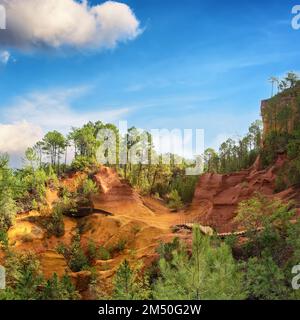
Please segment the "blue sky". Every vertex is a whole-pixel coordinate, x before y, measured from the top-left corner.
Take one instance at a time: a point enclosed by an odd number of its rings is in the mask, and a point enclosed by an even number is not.
[[[68,130],[69,125],[78,125],[86,120],[98,120],[109,121],[128,120],[129,124],[146,129],[157,128],[205,128],[205,145],[215,147],[225,138],[244,134],[251,122],[259,118],[260,100],[270,97],[271,87],[267,80],[272,75],[281,76],[288,70],[300,71],[300,32],[291,28],[292,8],[298,1],[280,0],[256,1],[168,0],[124,0],[140,23],[138,35],[126,41],[121,41],[113,48],[64,47],[59,49],[39,48],[25,49],[10,43],[0,43],[1,49],[9,52],[9,60],[0,65],[0,140],[5,138],[1,133],[1,126],[15,125],[27,123],[33,125],[37,136],[50,129]],[[92,7],[104,1],[88,1]],[[6,147],[0,141],[0,151]]]

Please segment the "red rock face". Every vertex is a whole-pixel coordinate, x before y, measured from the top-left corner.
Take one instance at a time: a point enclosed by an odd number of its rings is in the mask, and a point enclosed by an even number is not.
[[[143,215],[152,215],[152,212],[144,205],[142,200],[138,193],[126,182],[120,178],[115,170],[107,167],[101,166],[98,173],[95,175],[95,179],[101,191],[100,193],[93,197],[94,208],[106,211],[113,214],[132,214],[140,216]]]
[[[260,170],[260,163],[259,158],[250,169],[235,173],[222,175],[218,174],[208,173],[201,176],[196,188],[193,201],[188,211],[189,219],[194,222],[198,222],[203,225],[210,226],[218,232],[230,232],[238,229],[238,225],[234,221],[236,214],[237,207],[239,202],[249,199],[257,192],[261,193],[268,196],[274,196],[284,200],[295,199],[298,193],[292,188],[280,193],[274,194],[276,174],[278,170],[286,162],[285,156],[279,156],[275,164],[271,167],[264,170]]]

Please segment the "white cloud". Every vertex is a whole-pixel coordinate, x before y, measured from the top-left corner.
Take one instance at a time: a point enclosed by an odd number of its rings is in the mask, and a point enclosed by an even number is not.
[[[72,101],[85,93],[90,88],[84,87],[74,87],[76,88],[63,89],[41,92],[33,92],[21,97],[16,98],[13,104],[6,107],[7,112],[6,121],[11,122],[26,121],[40,126],[45,130],[59,130],[66,133],[72,126],[80,126],[89,121],[93,121],[100,120],[104,122],[111,122],[116,120],[121,116],[129,112],[129,108],[112,109],[106,108],[105,110],[93,111],[87,111],[81,112],[75,111],[72,107]]]
[[[42,136],[42,129],[38,126],[29,123],[25,121],[23,122],[18,122],[11,124],[0,124],[0,153],[7,153],[14,159],[22,156],[27,148],[35,144]]]
[[[2,64],[6,65],[8,63],[11,56],[9,52],[5,50],[6,51],[0,51],[0,64]]]
[[[39,47],[51,47],[58,48],[66,46],[81,48],[113,48],[120,42],[135,39],[141,32],[140,23],[131,9],[128,5],[122,3],[111,1],[107,1],[100,5],[90,6],[86,0],[81,1],[71,0],[0,0],[0,3],[6,7],[7,17],[7,29],[0,34],[0,43],[8,46],[12,46],[23,49],[33,49]]]
[[[112,109],[106,108],[101,110],[80,112],[76,111],[72,107],[72,103],[73,99],[78,98],[90,89],[87,87],[77,87],[66,89],[60,89],[44,92],[33,92],[21,97],[16,98],[14,102],[10,105],[1,107],[3,114],[0,119],[4,119],[5,123],[0,124],[0,152],[6,152],[14,158],[13,164],[20,164],[17,158],[21,159],[27,147],[32,146],[37,141],[42,138],[45,133],[50,130],[58,130],[65,134],[69,131],[71,127],[78,127],[90,121],[115,122],[131,110],[127,108]]]

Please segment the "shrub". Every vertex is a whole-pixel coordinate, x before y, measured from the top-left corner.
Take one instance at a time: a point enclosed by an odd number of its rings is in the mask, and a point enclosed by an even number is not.
[[[7,286],[6,295],[10,296],[10,298],[20,300],[32,300],[41,298],[41,293],[39,289],[42,287],[44,279],[40,270],[40,266],[39,262],[37,258],[34,254],[30,253],[23,253],[19,254],[8,251],[5,261],[6,275],[6,284]]]
[[[139,267],[135,268],[131,268],[127,260],[125,260],[120,266],[115,276],[114,281],[115,288],[114,289],[113,298],[119,300],[145,300],[150,298],[151,291],[148,279],[146,276],[142,276]]]
[[[119,253],[125,250],[125,249],[127,242],[125,239],[120,239],[119,241],[108,249],[109,251],[112,255],[118,253]]]
[[[87,198],[88,198],[92,195],[98,192],[98,188],[95,182],[90,179],[86,179],[83,183],[82,188],[82,194]]]
[[[15,202],[10,191],[5,191],[4,192],[0,192],[0,230],[4,230],[5,231],[9,229],[12,225],[16,214],[17,212],[17,207]]]
[[[80,235],[78,232],[74,237],[73,241],[70,248],[69,255],[69,259],[68,264],[72,271],[77,272],[81,271],[89,266],[88,260],[84,253],[83,249],[81,248],[80,239]]]
[[[73,161],[71,165],[71,168],[76,171],[83,171],[88,168],[89,168],[96,164],[95,159],[91,158],[93,157],[81,156],[77,156]]]
[[[117,244],[116,247],[117,251],[120,252],[124,251],[127,243],[128,242],[124,239],[120,239]]]
[[[39,261],[35,255],[31,253],[15,253],[7,249],[5,263],[6,271],[6,290],[0,290],[0,300],[69,300],[77,299],[80,297],[78,293],[75,289],[69,277],[66,275],[59,279],[55,273],[50,279],[46,281],[41,273]]]
[[[92,261],[97,260],[98,256],[97,247],[94,241],[89,241],[87,251],[87,255],[89,260]]]
[[[272,257],[265,252],[264,251],[260,259],[256,257],[250,258],[245,265],[246,269],[245,283],[245,288],[248,293],[250,299],[256,299],[275,300],[280,299],[287,298],[287,288],[285,284],[285,277],[284,273],[273,260]]]
[[[99,256],[98,256],[100,260],[110,260],[111,258],[110,252],[104,247],[102,246],[100,246],[98,250]]]
[[[59,243],[56,248],[57,253],[58,253],[65,256],[67,252],[67,248],[65,244],[63,243]]]
[[[174,251],[179,249],[180,247],[180,242],[178,237],[175,237],[172,242],[168,243],[161,242],[159,246],[156,251],[157,251],[158,254],[159,252],[160,258],[164,258],[165,260],[170,261],[172,260],[172,256]]]
[[[5,245],[3,246],[7,246],[8,244],[8,236],[6,231],[0,229],[0,244]]]
[[[70,197],[65,196],[57,202],[54,207],[54,210],[58,211],[63,215],[76,215],[77,211],[77,204],[76,200]]]
[[[80,297],[74,286],[71,281],[69,276],[68,275],[64,275],[61,280],[58,277],[56,273],[48,280],[47,281],[45,287],[42,294],[42,299],[45,300],[76,300],[80,298]]]
[[[101,246],[97,247],[97,246],[94,241],[90,241],[88,244],[87,255],[90,262],[100,259],[101,260],[109,260],[110,258],[110,254],[108,250],[105,247]]]
[[[218,246],[212,244],[209,237],[201,235],[200,228],[195,226],[193,234],[192,256],[188,254],[185,247],[182,243],[179,249],[172,252],[172,259],[168,262],[164,257],[159,261],[160,275],[159,279],[154,283],[153,294],[155,299],[165,299],[169,300],[180,299],[188,300],[211,299],[231,300],[232,299],[242,299],[246,296],[242,286],[242,274],[232,256],[231,249],[224,243]]]
[[[180,196],[179,195],[177,190],[172,190],[168,197],[169,199],[169,200],[168,204],[169,208],[175,211],[176,211],[180,210],[183,206],[183,204]]]
[[[55,237],[60,237],[64,235],[65,232],[65,228],[63,216],[63,211],[61,207],[57,205],[57,206],[54,207],[52,215],[51,214],[50,220],[46,227],[48,232],[48,234],[53,235],[57,236]]]

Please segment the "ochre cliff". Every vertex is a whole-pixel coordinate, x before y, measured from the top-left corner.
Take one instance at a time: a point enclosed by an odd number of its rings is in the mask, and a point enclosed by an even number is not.
[[[294,88],[288,89],[267,100],[263,100],[261,104],[261,113],[263,122],[264,134],[263,133],[264,139],[267,135],[267,134],[273,131],[278,132],[286,132],[291,133],[296,127],[300,122],[300,82]]]
[[[50,236],[40,222],[45,218],[41,213],[34,211],[18,215],[14,225],[8,232],[9,244],[18,252],[30,251],[36,254],[40,261],[42,271],[47,278],[56,273],[61,277],[65,272],[70,275],[83,298],[95,298],[89,293],[88,281],[91,275],[90,271],[71,272],[65,257],[57,252],[57,246],[63,244],[69,246],[76,231],[80,230],[82,248],[86,251],[89,243],[93,241],[96,245],[104,247],[108,250],[117,247],[120,242],[124,242],[124,249],[119,251],[112,251],[110,260],[98,260],[94,261],[94,267],[98,274],[103,292],[110,292],[112,284],[112,278],[120,264],[126,259],[132,264],[143,262],[148,265],[158,257],[156,249],[161,241],[171,241],[174,237],[172,227],[178,220],[180,213],[173,213],[161,202],[150,197],[142,197],[122,179],[118,175],[114,169],[101,166],[92,178],[99,187],[99,191],[92,199],[95,212],[84,217],[64,217],[65,233],[62,237]],[[78,180],[87,178],[85,173],[75,173],[59,182],[71,191],[75,191]],[[47,190],[47,202],[50,208],[58,200],[57,191]],[[0,247],[0,264],[4,258]],[[185,233],[177,235],[184,239]]]
[[[257,192],[269,196],[273,196],[285,200],[295,199],[298,205],[300,203],[298,198],[299,194],[297,189],[291,188],[279,193],[274,193],[276,175],[277,171],[281,168],[285,161],[285,156],[279,156],[275,164],[268,169],[260,170],[259,158],[251,168],[236,173],[226,174],[220,174],[208,173],[201,176],[196,188],[193,201],[186,213],[186,219],[192,222],[199,222],[200,224],[214,228],[217,232],[222,233],[240,230],[239,227],[234,220],[239,202],[251,198]]]
[[[262,169],[260,158],[259,156],[253,166],[246,170],[234,173],[226,174],[222,174],[206,173],[201,176],[197,185],[192,203],[186,212],[184,219],[189,222],[197,222],[209,226],[222,233],[238,230],[239,226],[234,221],[238,204],[242,201],[250,198],[257,192],[267,196],[279,198],[283,200],[294,200],[296,208],[300,207],[300,193],[298,188],[294,187],[288,188],[282,192],[278,193],[275,192],[276,188],[275,181],[280,170],[285,165],[289,166],[289,161],[286,154],[286,148],[280,148],[275,151],[275,157],[276,161],[266,169]],[[266,142],[266,138],[271,132],[290,134],[300,125],[300,84],[298,83],[294,88],[288,89],[278,94],[271,99],[262,101],[261,108],[263,123],[263,138],[262,149]]]

